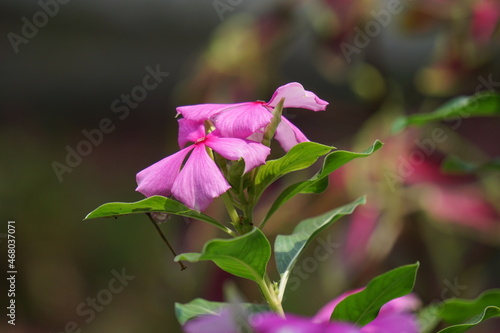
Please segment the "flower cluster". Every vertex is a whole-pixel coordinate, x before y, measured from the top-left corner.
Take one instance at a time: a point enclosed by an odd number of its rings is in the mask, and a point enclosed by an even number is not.
[[[228,160],[235,161],[243,159],[245,163],[245,173],[265,163],[267,157],[270,153],[270,148],[261,143],[266,128],[271,122],[274,108],[284,99],[283,107],[302,108],[314,111],[324,111],[328,104],[313,93],[304,89],[300,83],[292,82],[278,88],[268,103],[260,101],[231,104],[202,104],[177,107],[177,111],[183,118],[179,119],[179,131],[178,140],[180,151],[159,161],[138,173],[136,177],[138,186],[136,190],[148,197],[155,195],[173,196],[191,209],[198,211],[206,209],[213,199],[227,191],[230,187],[223,173],[214,161],[213,151]],[[286,152],[300,142],[309,141],[303,133],[283,116],[275,132],[275,137]],[[186,147],[189,142],[193,144]]]

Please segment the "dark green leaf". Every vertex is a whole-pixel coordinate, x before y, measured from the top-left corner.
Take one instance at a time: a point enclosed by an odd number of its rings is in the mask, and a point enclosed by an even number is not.
[[[334,148],[327,146],[312,142],[303,142],[295,146],[284,156],[278,159],[269,161],[263,166],[259,167],[255,179],[255,188],[253,191],[257,199],[269,185],[281,177],[291,172],[304,169],[310,166],[317,161],[318,158],[326,154]]]
[[[388,302],[394,299],[405,295],[412,292],[419,264],[408,265],[397,268],[383,274],[371,280],[364,290],[347,297],[336,306],[332,315],[331,320],[337,320],[351,322],[358,325],[363,326],[375,319],[381,307]]]
[[[303,252],[306,247],[320,232],[343,216],[351,214],[358,205],[365,203],[365,198],[361,197],[351,203],[332,210],[319,216],[302,221],[298,224],[290,235],[277,235],[274,246],[277,268],[281,278],[279,286],[279,298],[282,299],[289,277],[298,258]]]
[[[84,220],[108,217],[118,217],[123,215],[158,212],[182,216],[207,222],[230,234],[234,234],[231,230],[220,223],[216,220],[204,214],[190,209],[181,203],[175,200],[161,196],[153,196],[140,201],[130,203],[116,202],[103,204],[86,216]]]
[[[411,125],[421,126],[430,122],[445,120],[446,121],[461,118],[488,116],[496,116],[500,115],[500,94],[488,92],[486,93],[482,93],[471,96],[462,96],[454,98],[443,105],[433,112],[422,114],[416,114],[399,118],[395,123],[393,127],[394,131],[399,131]]]
[[[361,153],[352,152],[341,150],[334,151],[326,156],[322,167],[320,171],[314,175],[311,179],[292,185],[283,191],[277,198],[268,212],[263,222],[264,223],[287,201],[289,200],[297,194],[302,193],[320,193],[324,191],[328,185],[328,177],[331,173],[352,160],[357,158],[369,156],[382,147],[384,145],[378,140],[376,140],[371,147]]]
[[[254,228],[252,231],[244,235],[231,239],[215,239],[206,243],[201,253],[186,253],[178,255],[174,261],[184,261],[195,262],[205,260],[211,260],[218,266],[225,271],[234,275],[261,283],[264,277],[266,271],[266,267],[271,255],[271,248],[269,242],[260,229]]]

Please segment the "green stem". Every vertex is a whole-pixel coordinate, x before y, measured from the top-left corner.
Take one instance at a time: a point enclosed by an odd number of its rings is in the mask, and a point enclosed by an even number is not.
[[[285,316],[283,308],[281,302],[280,302],[268,277],[266,273],[265,278],[258,282],[260,288],[264,297],[269,305],[270,309],[274,312],[275,312],[279,315],[284,318]]]
[[[242,232],[241,223],[239,215],[235,208],[231,196],[230,198],[230,193],[226,192],[221,195],[221,196],[224,202],[229,215],[233,224],[237,231],[241,234]]]

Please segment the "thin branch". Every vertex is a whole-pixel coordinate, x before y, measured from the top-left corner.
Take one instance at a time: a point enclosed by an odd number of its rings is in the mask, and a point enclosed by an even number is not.
[[[149,219],[152,223],[162,239],[167,246],[173,254],[175,258],[177,255],[175,251],[167,239],[150,213],[146,213]],[[181,270],[185,270],[187,267],[181,262],[183,261],[178,261],[179,264],[181,268]]]

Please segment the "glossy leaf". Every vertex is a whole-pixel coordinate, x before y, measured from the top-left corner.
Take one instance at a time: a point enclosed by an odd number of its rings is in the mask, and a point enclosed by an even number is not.
[[[161,196],[153,196],[140,201],[131,203],[117,202],[107,203],[100,206],[86,216],[84,220],[99,218],[119,217],[120,216],[133,214],[158,212],[182,216],[207,222],[230,234],[234,234],[233,231],[223,225],[216,220],[202,213],[190,209],[181,203],[175,200]]]
[[[179,303],[175,303],[175,311],[177,319],[182,326],[183,324],[189,320],[202,315],[218,315],[221,311],[223,309],[230,306],[233,307],[236,305],[231,303],[217,302],[213,302],[209,301],[199,298],[197,298],[188,303],[184,304]],[[242,310],[252,313],[260,312],[269,311],[269,307],[266,305],[246,303],[238,303],[237,306],[241,307]]]
[[[274,246],[277,269],[281,277],[279,287],[279,298],[282,299],[284,294],[289,277],[297,260],[307,246],[320,232],[343,216],[351,214],[358,205],[365,203],[365,197],[361,197],[351,203],[332,210],[319,216],[302,221],[298,224],[290,235],[277,235]]]
[[[267,161],[266,164],[260,167],[259,168],[255,177],[255,187],[253,191],[257,199],[261,195],[264,190],[272,183],[281,177],[291,172],[301,170],[307,168],[317,161],[317,159],[331,151],[334,148],[327,146],[312,142],[303,142],[295,146],[285,155],[279,159]]]
[[[475,317],[465,323],[451,326],[441,330],[437,333],[460,333],[464,332],[490,318],[496,317],[500,317],[500,307],[494,306],[489,306],[484,309],[484,311]]]
[[[347,297],[336,306],[332,315],[331,320],[337,320],[351,322],[358,325],[363,326],[375,319],[381,307],[388,302],[394,299],[405,295],[412,292],[419,264],[408,265],[397,268],[378,276],[370,281],[366,288],[359,292],[351,295]]]
[[[455,324],[462,323],[466,320],[479,314],[484,311],[485,308],[489,306],[495,306],[500,307],[500,289],[492,289],[494,290],[489,290],[483,293],[475,299],[471,300],[459,299],[450,299],[444,302],[440,309],[439,314],[444,321],[450,324]]]
[[[286,202],[299,193],[320,193],[327,189],[328,183],[328,177],[331,173],[352,160],[357,158],[370,156],[372,154],[383,146],[382,142],[376,140],[371,147],[363,152],[359,153],[341,150],[334,151],[326,156],[322,168],[313,177],[308,180],[291,185],[280,194],[271,207],[266,216],[263,222],[264,223]]]
[[[246,278],[255,281],[260,284],[263,280],[266,271],[266,267],[271,255],[271,248],[269,242],[260,229],[254,228],[252,231],[244,235],[231,239],[215,239],[206,243],[201,253],[186,253],[176,256],[175,261],[184,261],[195,262],[207,260],[211,260],[218,266],[225,271],[239,277]]]
[[[486,93],[481,93],[471,96],[463,96],[457,97],[449,101],[434,111],[434,112],[422,114],[416,114],[398,119],[394,125],[393,129],[397,131],[401,130],[411,125],[421,126],[430,122],[445,120],[451,120],[459,118],[477,117],[484,116],[496,116],[500,115],[500,94],[488,92]]]

